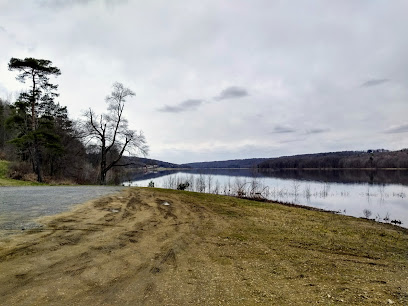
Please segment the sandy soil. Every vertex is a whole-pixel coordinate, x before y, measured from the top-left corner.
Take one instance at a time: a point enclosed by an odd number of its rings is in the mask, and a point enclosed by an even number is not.
[[[202,207],[186,205],[167,197],[161,198],[152,193],[133,190],[114,196],[107,197],[88,203],[72,212],[42,220],[50,230],[44,230],[40,233],[34,231],[25,235],[15,236],[0,243],[0,264],[1,304],[8,305],[38,304],[38,305],[59,303],[88,305],[137,304],[143,303],[157,305],[162,303],[177,304],[183,300],[181,292],[185,292],[186,297],[196,290],[197,284],[188,286],[183,280],[187,274],[194,274],[192,269],[176,269],[181,266],[188,267],[192,265],[183,261],[183,253],[189,248],[194,248],[194,244],[201,243],[193,233],[201,226],[202,220],[208,219],[208,212]],[[199,291],[215,290],[206,284]]]
[[[283,219],[278,213],[283,209],[282,216],[290,214],[295,208],[281,208],[269,211],[262,207],[238,207],[235,199],[221,207],[201,201],[199,195],[191,197],[181,192],[168,192],[157,189],[131,188],[120,193],[89,202],[72,211],[57,216],[43,218],[44,228],[40,231],[32,230],[0,240],[0,305],[226,305],[279,304],[283,305],[316,303],[331,304],[387,303],[389,298],[393,303],[405,302],[408,296],[404,292],[407,287],[406,261],[397,251],[382,258],[370,254],[354,255],[345,251],[315,250],[313,243],[288,237],[273,241],[273,235],[266,231],[276,225],[278,231],[287,230],[276,222],[271,215]],[[256,229],[255,235],[265,234],[264,238],[252,238],[245,233],[243,226]],[[397,233],[395,237],[403,237],[403,248],[406,244],[406,234]],[[308,219],[320,212],[304,211]],[[285,254],[283,244],[291,246]],[[391,230],[384,235],[395,235]],[[252,212],[245,215],[244,209]],[[394,261],[386,261],[394,256]],[[359,269],[363,274],[355,273]]]

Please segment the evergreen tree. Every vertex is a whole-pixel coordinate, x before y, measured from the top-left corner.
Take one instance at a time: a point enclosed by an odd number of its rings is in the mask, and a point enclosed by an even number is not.
[[[8,66],[10,71],[14,70],[19,72],[17,79],[24,83],[27,81],[31,82],[29,90],[20,94],[19,98],[14,106],[14,113],[8,121],[9,125],[13,125],[18,131],[18,135],[12,142],[16,144],[22,154],[29,154],[33,167],[39,182],[43,181],[42,165],[44,149],[55,154],[61,153],[61,148],[58,135],[54,134],[54,121],[52,111],[53,108],[57,107],[53,100],[59,95],[56,92],[58,86],[49,82],[49,76],[57,76],[61,74],[60,70],[56,67],[52,66],[52,62],[48,60],[31,58],[20,59],[16,58],[11,58]]]
[[[7,107],[6,103],[1,100],[3,99],[0,99],[0,150],[3,150],[5,145],[6,139],[6,131],[5,127],[6,115],[6,107]]]

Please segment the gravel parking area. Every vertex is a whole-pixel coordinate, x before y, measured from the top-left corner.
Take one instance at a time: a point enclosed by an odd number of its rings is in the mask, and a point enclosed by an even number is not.
[[[33,220],[38,217],[56,214],[68,210],[74,205],[82,203],[87,201],[93,199],[120,191],[125,187],[115,186],[24,186],[22,187],[0,187],[0,231],[4,234],[15,232],[17,230],[33,228],[39,226]]]

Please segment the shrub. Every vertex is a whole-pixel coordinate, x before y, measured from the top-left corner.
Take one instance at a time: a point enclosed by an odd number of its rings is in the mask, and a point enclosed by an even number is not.
[[[20,180],[24,180],[26,179],[30,181],[32,180],[32,173],[33,175],[32,167],[29,163],[23,162],[13,162],[9,164],[8,175],[10,178]]]
[[[190,186],[189,182],[186,181],[185,183],[181,183],[177,186],[177,190],[184,190]]]
[[[372,212],[370,210],[366,209],[364,209],[363,212],[364,216],[368,219],[372,214]]]

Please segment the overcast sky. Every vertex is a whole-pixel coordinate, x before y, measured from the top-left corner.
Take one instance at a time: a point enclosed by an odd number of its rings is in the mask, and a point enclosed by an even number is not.
[[[0,97],[8,98],[25,87],[15,79],[16,73],[8,71],[7,65],[11,57],[33,57],[51,60],[63,72],[55,81],[59,86],[59,102],[67,107],[72,118],[80,118],[82,112],[89,107],[100,113],[107,107],[103,99],[111,92],[113,82],[120,82],[134,91],[137,95],[126,103],[126,115],[133,129],[143,130],[150,147],[149,157],[176,163],[287,155],[331,151],[384,148],[394,150],[408,147],[408,0],[386,0],[290,1],[258,0],[144,0],[0,0]]]

